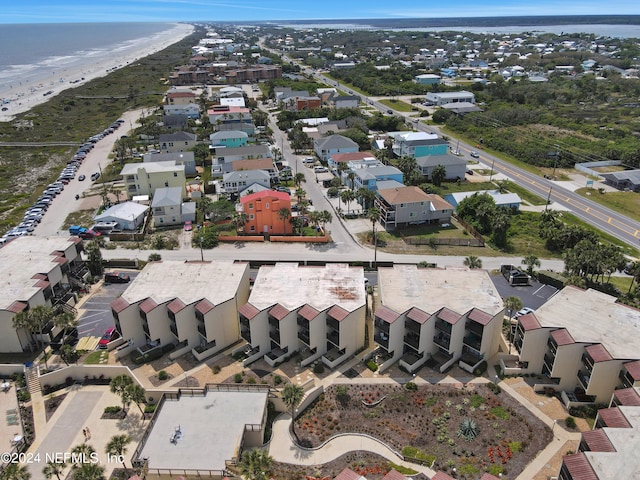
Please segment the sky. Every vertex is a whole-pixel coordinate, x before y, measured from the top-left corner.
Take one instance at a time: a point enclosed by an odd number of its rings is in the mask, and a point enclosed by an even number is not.
[[[640,15],[640,1],[636,0],[535,0],[458,0],[452,4],[422,0],[326,0],[315,2],[295,0],[70,0],[25,0],[21,1],[2,1],[0,24],[30,23],[124,22],[223,21],[388,18],[424,18],[541,15]]]

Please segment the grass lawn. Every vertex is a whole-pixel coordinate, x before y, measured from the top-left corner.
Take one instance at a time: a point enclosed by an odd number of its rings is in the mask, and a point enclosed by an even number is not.
[[[378,102],[386,106],[399,112],[412,112],[412,107],[410,104],[400,100],[388,99],[382,99]]]
[[[104,355],[105,360],[108,356],[108,352],[105,350],[96,350],[86,356],[83,362],[85,364],[100,364],[100,361]]]
[[[70,213],[65,220],[63,224],[63,228],[66,229],[73,225],[79,225],[88,228],[94,223],[93,216],[95,212],[94,208],[89,210],[85,210],[75,211]]]
[[[511,216],[511,226],[508,232],[508,253],[520,256],[534,255],[540,258],[561,258],[561,253],[548,251],[545,246],[545,242],[539,235],[539,224],[540,214],[536,212],[519,212],[518,214]]]
[[[442,196],[452,193],[475,191],[492,190],[496,190],[496,185],[491,182],[448,182],[443,184],[439,187],[432,187],[434,192],[435,193]]]
[[[597,189],[589,188],[584,187],[575,191],[582,196],[631,218],[640,222],[640,195],[636,192],[624,192],[620,191],[614,192],[607,192],[601,195]]]
[[[632,277],[613,276],[609,278],[609,283],[615,285],[621,293],[627,293],[632,281]]]

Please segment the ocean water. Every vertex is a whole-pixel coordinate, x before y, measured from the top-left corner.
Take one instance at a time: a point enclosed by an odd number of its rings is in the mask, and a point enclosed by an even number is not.
[[[50,76],[49,81],[59,81],[68,82],[76,79],[65,79],[63,75],[65,69],[97,63],[102,59],[129,48],[142,38],[149,38],[175,27],[173,23],[92,23],[90,24],[46,24],[18,25],[0,24],[0,91],[5,91],[15,85],[34,83],[42,81],[44,73]]]

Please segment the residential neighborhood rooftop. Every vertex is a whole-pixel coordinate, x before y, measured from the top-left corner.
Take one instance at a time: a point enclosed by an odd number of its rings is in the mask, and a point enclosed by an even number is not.
[[[413,307],[417,307],[431,315],[444,306],[460,314],[466,313],[474,307],[492,315],[496,314],[504,308],[502,299],[490,278],[487,271],[478,269],[473,270],[449,267],[445,269],[425,268],[419,268],[415,265],[396,265],[392,267],[379,267],[378,282],[381,303],[399,313],[405,312]]]
[[[249,303],[261,310],[278,303],[291,311],[308,304],[317,310],[322,311],[332,306],[337,305],[350,312],[364,306],[365,302],[364,270],[360,267],[350,267],[344,264],[328,264],[323,267],[310,267],[300,266],[296,263],[278,263],[273,266],[265,266],[261,267],[255,280],[249,299]]]
[[[160,162],[151,162],[137,163],[125,164],[120,173],[122,175],[128,175],[137,174],[140,168],[148,173],[167,172],[185,169],[184,165],[176,165],[176,161],[162,161]]]
[[[248,267],[247,264],[227,262],[196,262],[163,261],[149,263],[137,276],[121,296],[130,304],[149,298],[160,304],[178,298],[187,305],[204,298],[217,305],[235,297],[237,291]]]
[[[569,285],[536,310],[534,315],[542,327],[565,327],[577,343],[602,343],[613,358],[622,359],[637,359],[640,351],[640,311],[624,305],[616,303],[616,298],[606,294],[592,289],[584,290]]]

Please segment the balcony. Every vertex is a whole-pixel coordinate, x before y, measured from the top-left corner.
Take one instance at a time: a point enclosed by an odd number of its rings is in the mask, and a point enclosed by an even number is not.
[[[179,337],[176,323],[175,322],[171,322],[169,326],[171,331],[175,337],[179,340]]]
[[[622,388],[632,388],[634,385],[634,381],[633,379],[626,369],[627,368],[625,368],[621,370],[619,374],[619,378],[622,383]]]
[[[387,334],[388,335],[390,327],[389,323],[388,323],[377,318],[376,319],[374,323],[374,324],[376,331],[381,331]]]
[[[544,355],[544,365],[547,367],[550,372],[551,370],[552,372],[555,359],[555,357],[550,355],[548,353]]]
[[[410,333],[404,336],[404,343],[417,350],[419,349],[420,338],[419,335],[415,335],[415,334]]]
[[[192,353],[197,360],[201,361],[211,356],[216,353],[217,349],[216,348],[216,342],[214,339],[213,341],[203,344],[193,349],[192,348]]]
[[[414,371],[426,361],[426,353],[420,354],[416,354],[413,350],[405,353],[402,357],[399,362],[400,366],[404,367],[411,373]]]
[[[302,328],[305,329],[309,330],[309,321],[303,317],[302,316],[298,316],[297,319],[297,325]]]
[[[421,329],[421,325],[416,322],[415,321],[410,319],[406,319],[405,324],[405,329],[409,332],[417,334],[420,334]]]
[[[269,336],[270,340],[274,342],[279,345],[280,343],[280,333],[278,329],[271,329],[269,332]]]
[[[147,322],[146,321],[142,323],[142,327],[145,334],[149,339],[150,337],[150,332],[149,327]]]
[[[246,329],[242,328],[240,332],[241,336],[247,343],[251,344],[251,333],[249,329],[248,328]]]
[[[339,329],[340,323],[336,320],[333,318],[329,316],[327,316],[326,323],[328,329],[330,330],[334,330],[339,331]]]
[[[309,330],[300,330],[298,333],[298,339],[307,346],[310,347],[310,337]]]
[[[284,361],[288,354],[288,346],[283,349],[279,348],[274,349],[267,353],[265,357],[265,361],[272,367],[274,367],[278,364]]]
[[[199,323],[197,327],[197,329],[199,333],[202,337],[206,339],[207,337],[206,330],[206,326],[203,324],[205,323]]]
[[[553,338],[549,337],[548,342],[547,340],[547,345],[551,353],[555,356],[557,351],[557,345]]]
[[[582,355],[582,361],[588,373],[591,374],[593,370],[594,363],[593,360],[590,355],[589,355],[585,353],[585,354]]]
[[[449,335],[450,335],[452,330],[452,326],[451,324],[440,319],[437,319],[435,323],[435,327],[439,330]]]
[[[590,375],[587,373],[580,370],[577,374],[577,378],[580,385],[585,391],[589,388],[588,387],[590,380]]]
[[[474,334],[470,334],[472,335],[465,336],[463,342],[463,344],[479,352],[481,348],[481,346],[482,338]]]
[[[389,346],[389,337],[384,332],[381,332],[374,334],[374,342],[384,348],[388,350]]]
[[[473,321],[468,320],[466,326],[466,330],[480,337],[482,337],[484,329],[483,325],[480,324],[474,321]]]
[[[326,338],[330,343],[339,348],[339,332],[336,330],[329,330],[331,331],[327,332]]]
[[[449,350],[450,341],[450,337],[447,335],[440,334],[435,336],[434,337],[434,343],[448,352]]]
[[[517,336],[513,343],[514,348],[519,352],[517,353],[521,353],[522,349],[523,341],[523,337],[521,336]]]

